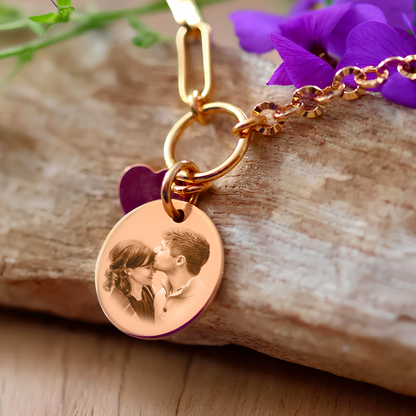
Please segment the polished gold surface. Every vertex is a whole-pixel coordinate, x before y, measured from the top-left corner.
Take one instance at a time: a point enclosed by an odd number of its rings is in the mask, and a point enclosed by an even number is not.
[[[242,122],[237,123],[233,128],[232,130],[232,134],[239,137],[241,132],[247,132],[248,134],[248,131],[259,126],[264,126],[267,122],[268,121],[266,116],[258,115],[257,116],[253,116]]]
[[[254,129],[265,136],[269,136],[274,135],[279,132],[283,129],[284,120],[278,120],[273,118],[273,114],[282,109],[277,103],[266,101],[259,104],[253,109],[252,114],[253,117],[263,115],[261,114],[265,112],[271,110],[272,114],[270,119],[267,124],[255,126]]]
[[[404,59],[404,63],[400,63],[396,66],[398,71],[402,76],[411,80],[416,80],[416,73],[415,69],[416,61],[416,55],[409,55]],[[413,72],[411,69],[413,64]]]
[[[137,208],[126,215],[115,225],[102,246],[97,262],[95,279],[97,295],[101,306],[108,319],[119,329],[130,336],[145,339],[157,339],[167,336],[187,327],[203,314],[214,298],[221,281],[223,269],[223,249],[220,237],[214,225],[207,215],[193,205],[183,201],[172,201],[176,211],[184,213],[184,222],[176,223],[165,211],[161,200],[148,203]],[[112,249],[121,245],[126,252],[132,244],[155,252],[154,262],[149,266],[133,266],[117,267]],[[154,294],[154,318],[141,315],[134,306],[140,299],[129,300],[144,286]],[[115,274],[120,275],[119,279],[128,279],[130,289],[125,287],[108,289],[106,285],[110,276]],[[173,256],[167,248],[166,231],[173,232],[180,243],[176,246],[177,255]],[[136,274],[147,267],[147,276],[145,282],[140,281]],[[196,246],[192,249],[183,241],[194,242]],[[195,168],[190,162],[187,168]],[[172,289],[166,282],[172,282]]]
[[[192,106],[190,103],[189,96],[194,94],[195,89],[188,86],[188,72],[187,45],[187,41],[193,39],[199,35],[201,42],[203,63],[204,81],[204,87],[202,91],[197,91],[196,96],[199,96],[202,102],[204,103],[208,100],[212,86],[211,63],[210,40],[210,34],[211,28],[206,22],[199,22],[191,27],[187,26],[181,26],[178,31],[176,37],[176,42],[178,58],[178,84],[179,94],[183,102]]]
[[[363,88],[368,89],[374,88],[385,83],[388,79],[389,73],[387,69],[381,69],[379,70],[374,67],[370,66],[362,69],[361,73],[354,76],[354,80],[359,86]],[[367,78],[367,74],[376,74],[376,78],[369,80]]]
[[[194,118],[201,124],[205,125],[210,123],[211,117],[208,116],[203,114],[202,108],[204,103],[204,99],[199,93],[197,90],[194,90],[193,93],[188,96],[188,103],[192,113],[193,113]]]
[[[345,84],[341,83],[338,87],[329,86],[322,90],[322,95],[316,96],[315,100],[320,103],[326,103],[338,98],[342,97],[344,93]]]
[[[399,56],[394,56],[396,57],[390,57],[381,62],[375,69],[379,72],[384,70],[388,70],[389,68],[393,67],[397,68],[400,64],[401,65],[405,64],[405,60],[404,58]]]
[[[179,185],[175,183],[172,184],[171,190],[175,193],[184,197],[194,195],[192,194],[197,194],[208,191],[211,188],[212,184],[211,182],[204,182],[206,183],[197,184],[193,184]]]
[[[276,120],[286,119],[291,116],[299,114],[301,110],[302,105],[295,104],[291,103],[293,104],[288,104],[284,106],[277,109],[275,114],[273,116]]]
[[[333,81],[332,85],[336,88],[343,83],[343,80],[346,76],[351,75],[357,76],[363,73],[362,69],[353,66],[349,66],[341,69],[337,71]],[[365,88],[358,85],[357,87],[351,90],[344,88],[344,92],[342,98],[349,101],[354,100],[362,96],[365,92]]]
[[[186,182],[200,183],[213,181],[223,176],[231,170],[241,161],[249,146],[251,138],[251,131],[247,133],[241,132],[236,148],[228,159],[220,165],[215,168],[208,171],[195,173],[194,177],[191,180],[185,172],[179,172],[176,179]],[[175,124],[169,133],[165,141],[164,148],[164,156],[166,164],[169,170],[176,162],[174,154],[177,143],[183,131],[194,122],[195,118],[192,112],[188,112]],[[227,103],[217,102],[206,104],[202,107],[202,113],[203,117],[208,116],[218,113],[228,114],[236,117],[239,122],[244,122],[247,118],[243,111],[237,107]]]
[[[168,215],[176,222],[182,222],[184,219],[184,212],[178,211],[172,203],[171,193],[173,185],[177,177],[178,172],[182,170],[184,171],[190,180],[192,180],[196,172],[200,172],[198,166],[194,163],[188,160],[183,160],[174,164],[168,171],[165,175],[162,183],[161,192],[161,199],[165,210]],[[188,202],[195,205],[199,196],[199,193],[192,193]]]

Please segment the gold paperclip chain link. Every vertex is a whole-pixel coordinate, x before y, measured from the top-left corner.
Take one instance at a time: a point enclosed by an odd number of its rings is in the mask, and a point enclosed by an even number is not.
[[[178,84],[179,94],[183,102],[190,105],[191,108],[195,108],[194,101],[198,99],[200,104],[202,105],[208,101],[212,86],[211,62],[210,49],[210,43],[209,39],[211,28],[206,22],[200,22],[192,26],[188,26],[188,25],[180,27],[177,33],[176,40],[178,59]],[[188,46],[188,39],[198,37],[198,32],[201,40],[204,78],[204,86],[201,92],[194,88],[189,88],[188,83],[188,56],[187,52]]]

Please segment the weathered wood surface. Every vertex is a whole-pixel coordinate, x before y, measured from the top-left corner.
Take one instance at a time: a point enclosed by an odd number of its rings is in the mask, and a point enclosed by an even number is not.
[[[212,415],[231,416],[291,416],[295,415],[318,416],[413,416],[416,406],[416,398],[398,395],[371,385],[337,377],[323,372],[287,363],[237,346],[215,347],[178,346],[161,342],[150,343],[129,338],[109,327],[93,327],[49,317],[30,316],[26,313],[7,313],[3,309],[0,313],[0,384],[0,411],[2,416],[115,416],[145,415],[150,416],[208,416]]]
[[[224,241],[226,256],[225,277],[218,297],[202,320],[173,341],[201,344],[239,344],[279,358],[382,386],[401,393],[416,395],[416,113],[373,94],[353,103],[342,101],[332,104],[323,119],[291,121],[277,138],[255,137],[243,162],[230,174],[218,181],[198,205],[213,219]],[[92,34],[39,53],[34,60],[2,94],[0,106],[0,305],[30,309],[91,322],[105,322],[94,292],[94,265],[102,241],[122,214],[117,197],[118,173],[130,164],[140,162],[163,169],[162,145],[171,125],[186,111],[176,90],[176,58],[174,44],[158,45],[143,52],[130,44],[131,30],[121,25],[112,31]],[[256,102],[271,99],[287,104],[292,87],[264,87],[274,68],[271,63],[242,53],[218,48],[213,53],[216,87],[214,99],[233,103],[249,113]],[[195,161],[203,169],[214,166],[229,154],[237,142],[229,133],[234,120],[221,118],[208,127],[194,126],[181,142],[177,154]]]

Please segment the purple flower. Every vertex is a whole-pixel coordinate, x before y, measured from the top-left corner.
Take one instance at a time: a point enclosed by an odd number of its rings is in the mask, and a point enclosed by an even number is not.
[[[386,21],[384,16],[380,10],[374,6],[365,4],[354,5],[346,4],[344,5],[334,6],[303,13],[287,20],[279,25],[279,32],[270,34],[271,42],[283,60],[283,64],[279,67],[270,80],[268,85],[294,85],[298,88],[310,84],[323,88],[331,84],[335,73],[335,68],[339,58],[345,52],[347,36],[352,28],[369,18],[373,20]]]
[[[408,30],[407,21],[408,18],[411,22],[415,22],[416,17],[415,6],[415,0],[334,0],[334,4],[338,5],[348,3],[365,3],[370,4],[376,6],[381,9],[387,18],[387,22],[390,26]]]
[[[357,4],[358,3],[364,3],[373,5],[379,8],[383,12],[387,19],[387,22],[390,26],[400,28],[406,30],[408,29],[406,20],[406,16],[411,22],[415,22],[416,18],[415,5],[415,0],[333,0],[333,4],[337,5],[349,3]],[[293,6],[291,10],[291,14],[297,14],[312,9],[312,8],[320,5],[325,6],[325,0],[298,0]]]
[[[370,65],[375,66],[383,60],[391,56],[416,54],[416,43],[414,22],[416,15],[414,8],[414,0],[334,0],[334,6],[325,7],[325,0],[298,0],[287,17],[252,11],[243,11],[234,13],[230,16],[242,48],[250,52],[259,53],[270,51],[274,47],[284,61],[269,80],[268,85],[294,85],[298,88],[310,84],[323,88],[331,84],[337,68],[351,65],[364,67]],[[396,70],[391,70],[389,80],[386,84],[373,90],[382,91],[383,96],[394,102],[416,108],[416,83],[403,77]],[[317,10],[310,10],[317,6],[322,6]]]
[[[233,13],[229,16],[234,25],[236,35],[240,40],[240,47],[248,52],[261,54],[272,50],[273,46],[270,40],[270,33],[279,33],[279,25],[287,19],[285,17],[256,11],[238,11]]]
[[[234,25],[236,35],[240,40],[240,47],[248,52],[261,54],[273,50],[273,46],[270,40],[270,33],[279,33],[279,25],[288,19],[288,17],[302,13],[309,10],[318,4],[322,3],[322,0],[300,0],[294,4],[291,11],[288,16],[281,16],[258,11],[245,10],[232,13],[229,17]]]
[[[416,54],[416,41],[414,37],[408,33],[400,29],[394,29],[385,24],[377,22],[366,22],[359,25],[351,31],[347,39],[347,49],[345,54],[339,63],[338,68],[352,65],[360,67],[372,66],[376,66],[382,61],[389,57],[400,56],[405,57],[408,55]],[[390,69],[390,73],[388,81],[381,88],[381,93],[387,99],[398,104],[404,105],[412,108],[416,108],[416,82],[408,79],[399,74],[396,70]]]

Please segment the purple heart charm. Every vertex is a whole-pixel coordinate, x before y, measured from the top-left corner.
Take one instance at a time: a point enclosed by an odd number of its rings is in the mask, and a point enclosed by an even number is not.
[[[119,181],[119,196],[121,205],[124,212],[126,214],[138,207],[154,200],[160,199],[161,188],[163,180],[167,170],[164,170],[156,172],[148,166],[143,164],[135,164],[126,168],[121,175]],[[174,193],[173,198],[182,200],[184,199]]]

